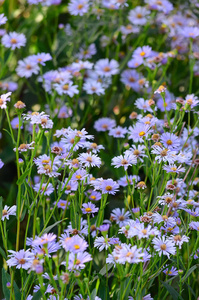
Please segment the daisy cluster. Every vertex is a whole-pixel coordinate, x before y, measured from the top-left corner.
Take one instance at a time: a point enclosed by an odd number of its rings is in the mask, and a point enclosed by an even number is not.
[[[42,299],[46,300],[117,299],[196,299],[199,292],[197,282],[197,271],[199,252],[199,185],[198,168],[199,164],[198,121],[199,32],[198,25],[199,6],[196,0],[186,1],[182,4],[167,0],[145,0],[139,3],[126,0],[27,0],[19,3],[17,10],[10,13],[10,6],[5,2],[0,9],[1,62],[0,79],[0,140],[0,176],[1,180],[0,215],[2,270],[2,287],[0,295],[6,299]]]

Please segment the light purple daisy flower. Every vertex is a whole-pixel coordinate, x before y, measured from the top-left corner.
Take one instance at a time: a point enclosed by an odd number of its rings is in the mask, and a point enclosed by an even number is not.
[[[85,267],[85,263],[91,261],[92,259],[91,255],[89,253],[85,252],[78,252],[77,254],[71,253],[69,255],[69,264],[68,269],[72,271],[73,270],[77,270],[84,269]],[[65,261],[64,264],[65,265],[66,265]]]
[[[174,173],[179,174],[181,172],[185,172],[185,168],[183,167],[181,167],[181,165],[177,167],[175,164],[172,164],[168,166],[163,166],[163,170],[164,170],[168,173]]]
[[[109,135],[114,137],[117,138],[125,138],[125,136],[128,131],[126,127],[116,126],[118,127],[112,128],[110,129],[109,134]]]
[[[2,94],[0,97],[0,108],[2,109],[6,109],[7,107],[7,102],[10,101],[10,97],[9,96],[13,93],[9,92],[5,94]]]
[[[18,67],[17,65],[16,71],[19,77],[24,77],[28,78],[32,76],[34,74],[38,74],[40,69],[37,63],[32,61],[29,57],[28,57],[23,60],[19,60],[18,63]]]
[[[78,158],[79,158],[79,161],[83,164],[84,164],[85,167],[98,167],[98,168],[100,167],[102,162],[101,161],[101,160],[97,155],[93,154],[85,153],[81,153],[83,154],[80,154]]]
[[[120,226],[118,227],[126,226],[129,222],[130,212],[127,211],[125,212],[124,208],[120,209],[121,208],[117,208],[112,211],[111,216],[112,220],[113,220]]]
[[[168,258],[170,258],[170,254],[175,255],[176,251],[175,244],[170,240],[165,238],[167,237],[163,236],[161,237],[157,237],[152,240],[153,245],[154,243],[154,248],[158,253],[160,257],[163,253],[163,255],[167,255]]]
[[[7,19],[7,18],[4,14],[3,12],[1,15],[0,13],[0,25],[2,25],[6,23]]]
[[[105,179],[107,180],[103,180],[100,185],[99,188],[101,189],[102,193],[102,194],[106,194],[106,193],[114,195],[118,190],[119,188],[119,184],[111,179]]]
[[[129,14],[128,19],[132,24],[142,26],[146,24],[147,23],[150,12],[146,7],[138,6],[136,6],[135,9],[131,10],[130,10]]]
[[[54,189],[52,184],[50,182],[47,187],[47,189],[46,186],[47,184],[46,183],[42,184],[41,189],[40,190],[40,186],[41,184],[39,183],[38,183],[32,188],[37,192],[41,191],[40,192],[42,195],[43,191],[45,190],[44,194],[45,195],[49,196],[49,195],[53,193]],[[46,188],[46,191],[45,189]]]
[[[73,85],[73,82],[71,81],[65,80],[67,81],[63,81],[59,83],[54,84],[55,89],[59,95],[65,95],[65,94],[72,98],[74,95],[79,93],[78,88],[77,90],[78,86],[77,85]]]
[[[4,221],[5,219],[9,220],[9,216],[12,215],[16,216],[16,205],[14,205],[11,207],[10,207],[6,205],[5,205],[2,211],[2,216],[1,220]]]
[[[98,60],[96,64],[95,65],[95,70],[98,75],[102,76],[109,77],[118,73],[119,71],[119,65],[117,61],[113,59],[109,61],[109,60],[107,57],[106,59],[102,59]]]
[[[125,84],[125,85],[130,87],[137,92],[141,89],[140,88],[138,81],[140,78],[140,76],[138,72],[134,70],[126,70],[122,72],[121,77],[121,82]],[[129,67],[132,68],[131,62],[131,60],[128,64]],[[142,63],[143,62],[139,63],[142,64]]]
[[[143,143],[144,142],[143,138],[145,137],[146,139],[151,131],[149,125],[139,123],[139,124],[137,123],[134,127],[130,126],[129,129],[129,134],[130,134],[128,138],[128,139],[132,139],[135,142],[139,142]]]
[[[199,36],[199,28],[197,27],[190,26],[187,26],[183,27],[180,31],[181,35],[187,38],[193,38],[193,39]]]
[[[8,250],[11,254],[8,255],[9,259],[7,261],[8,266],[11,267],[16,266],[17,269],[19,269],[21,268],[26,270],[30,268],[32,264],[32,262],[34,258],[34,254],[30,252],[30,250],[29,249],[25,251],[24,249],[23,249],[16,252],[12,250]]]
[[[15,32],[11,32],[9,33],[4,35],[2,39],[2,44],[7,48],[12,48],[10,49],[15,50],[17,48],[21,48],[19,47],[25,46],[26,42],[26,38],[24,34],[21,33],[21,34]]]
[[[164,273],[169,276],[174,276],[178,275],[178,271],[177,268],[176,268],[172,266],[171,268],[165,268],[167,269],[163,270],[163,274]]]
[[[4,165],[3,161],[0,159],[0,170]]]
[[[57,207],[62,209],[63,210],[67,209],[69,206],[70,204],[71,203],[66,200],[64,200],[60,199],[57,204]],[[53,203],[56,204],[56,202]]]
[[[68,10],[71,15],[73,15],[78,16],[76,15],[82,16],[86,13],[88,12],[89,8],[89,4],[88,0],[71,0],[69,4],[68,5]]]
[[[111,165],[115,166],[115,168],[124,167],[124,170],[127,170],[129,166],[135,165],[137,163],[137,159],[136,156],[131,153],[125,153],[124,156],[121,155],[113,158],[112,161]]]
[[[174,134],[172,133],[166,132],[162,134],[160,139],[165,148],[172,150],[178,150],[180,146],[180,141],[179,137],[178,137]]]
[[[97,94],[99,96],[104,94],[105,92],[105,90],[102,85],[100,81],[94,80],[90,79],[88,80],[84,83],[83,88],[86,92],[88,94]]]
[[[139,57],[139,58],[141,57],[142,59],[146,58],[150,56],[152,52],[152,48],[151,47],[147,45],[148,46],[139,47],[134,51],[133,56],[134,58]]]
[[[81,209],[84,215],[85,214],[92,214],[96,212],[98,212],[99,208],[96,207],[93,203],[89,202],[87,203],[83,203],[82,206],[83,208]]]
[[[109,130],[113,129],[112,128],[116,126],[116,124],[115,120],[108,118],[102,118],[98,119],[96,122],[95,120],[94,126],[95,130],[100,131],[104,131],[102,132]]]

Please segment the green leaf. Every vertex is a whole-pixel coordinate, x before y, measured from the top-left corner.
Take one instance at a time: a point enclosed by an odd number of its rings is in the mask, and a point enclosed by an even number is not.
[[[42,294],[40,290],[39,291],[35,293],[32,299],[33,300],[38,300],[42,298]]]
[[[2,270],[2,286],[5,299],[8,300],[10,299],[10,291],[7,287],[6,285],[8,281],[7,280],[6,272],[5,271],[3,267]]]
[[[5,251],[0,247],[0,253],[5,260],[7,259]]]
[[[0,197],[0,221],[2,217],[3,205],[3,199],[4,198]]]
[[[95,300],[95,298],[97,294],[96,288],[94,289],[93,290],[91,294],[91,300]]]
[[[195,269],[199,267],[199,264],[192,266],[187,273],[188,274],[184,274],[186,275],[182,278],[182,282],[184,282],[190,275]]]
[[[42,234],[47,233],[53,228],[60,223],[69,218],[63,218],[65,219],[56,222],[52,225],[48,226],[42,233]]]
[[[187,286],[189,290],[190,290],[194,297],[194,299],[197,299],[197,297],[195,293],[191,287],[188,283],[185,283]]]
[[[183,300],[183,299],[177,291],[171,286],[165,282],[161,281],[161,282],[163,285],[167,290],[170,294],[172,296],[173,300]]]
[[[112,268],[113,264],[108,264],[107,268],[105,265],[100,271],[99,274],[103,276],[104,275],[106,274],[106,267],[108,272],[111,268]]]
[[[10,290],[8,289],[6,284],[9,282],[11,282],[11,278],[9,274],[7,273],[6,272],[4,268],[2,268],[2,284],[4,296],[5,296],[6,300],[9,300],[10,298]],[[21,293],[16,283],[14,281],[14,286],[15,300],[21,300]]]
[[[30,168],[24,172],[17,181],[17,183],[16,181],[17,185],[22,184],[25,179],[29,173],[29,172],[31,168]]]

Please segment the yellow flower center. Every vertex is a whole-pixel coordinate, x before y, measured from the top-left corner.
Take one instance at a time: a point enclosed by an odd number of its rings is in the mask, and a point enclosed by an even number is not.
[[[167,145],[172,145],[173,144],[172,140],[167,140],[166,144],[167,142]]]
[[[89,213],[90,212],[92,212],[92,209],[89,207],[88,207],[84,210]]]
[[[13,38],[9,41],[13,44],[16,44],[17,42],[18,41],[14,38]]]
[[[140,56],[145,56],[146,54],[143,50],[140,54]]]
[[[104,188],[108,191],[111,191],[112,190],[112,186],[108,186],[110,185],[106,186],[106,188]]]
[[[78,10],[80,10],[85,6],[83,4],[79,4],[77,7]]]
[[[106,66],[106,68],[105,66],[103,70],[105,71],[103,72],[109,72],[111,70],[110,67]]]
[[[167,248],[166,244],[162,244],[160,247],[162,251],[163,249],[163,251],[167,249]]]
[[[63,86],[63,90],[68,90],[69,89],[69,85],[67,84],[66,84]]]
[[[139,134],[140,137],[144,136],[146,133],[147,132],[141,131]]]
[[[76,250],[80,249],[80,246],[78,245],[74,245],[74,247]]]

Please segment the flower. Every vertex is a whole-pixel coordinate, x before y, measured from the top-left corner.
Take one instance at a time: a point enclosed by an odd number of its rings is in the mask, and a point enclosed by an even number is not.
[[[197,106],[199,102],[198,97],[193,94],[190,94],[186,96],[185,99],[185,104],[187,107],[188,108],[190,107],[191,109],[196,106]]]
[[[184,37],[189,38],[193,38],[193,39],[199,36],[199,31],[198,27],[188,26],[186,26],[180,29],[182,30],[180,32]]]
[[[98,75],[102,76],[109,77],[118,73],[119,71],[119,65],[117,61],[113,59],[109,61],[107,57],[106,59],[102,59],[98,60],[96,64],[95,65],[95,70]]]
[[[79,161],[83,164],[84,164],[85,167],[92,167],[97,166],[99,168],[101,164],[101,160],[98,156],[94,154],[83,153],[79,155]]]
[[[180,140],[175,134],[167,132],[166,132],[162,134],[160,139],[165,148],[172,150],[178,150],[180,145]]]
[[[10,207],[6,205],[5,205],[2,211],[2,216],[1,220],[4,221],[5,219],[9,220],[9,216],[12,215],[16,216],[16,205],[14,205],[11,207]]]
[[[140,90],[140,89],[138,81],[140,78],[140,76],[138,72],[134,70],[126,70],[122,72],[121,77],[121,82],[125,84],[126,86],[130,87],[137,92]],[[128,67],[130,68],[134,68],[133,67],[130,60],[128,63]],[[136,60],[136,67],[139,66],[139,60]],[[142,59],[140,63],[141,65],[142,63]]]
[[[42,187],[40,183],[38,183],[32,188],[37,192],[41,191],[39,192],[42,194],[45,189],[44,195],[47,195],[48,196],[53,193],[54,189],[52,184],[50,182],[46,188],[46,185],[48,184],[44,183],[43,182]]]
[[[166,87],[162,85],[160,85],[158,89],[154,92],[154,94],[159,93],[157,94],[165,93],[166,89]]]
[[[161,237],[157,237],[152,240],[153,245],[154,243],[154,248],[158,253],[160,257],[163,253],[163,255],[167,255],[168,258],[170,258],[170,254],[175,255],[176,251],[175,244],[170,240],[165,238],[167,237],[163,236]]]
[[[0,170],[4,165],[3,161],[0,159]]]
[[[5,94],[2,94],[0,97],[0,108],[2,109],[6,109],[7,107],[7,101],[10,101],[10,97],[9,96],[13,93],[9,92]]]
[[[148,9],[145,7],[140,6],[136,6],[135,9],[131,10],[130,10],[129,14],[128,19],[131,23],[135,25],[140,25],[138,26],[142,25],[142,26],[146,24],[150,13]]]
[[[110,245],[117,244],[119,243],[119,238],[112,238],[114,237],[108,238],[107,234],[106,237],[96,237],[95,241],[94,242],[94,247],[98,248],[100,252],[104,249],[106,249],[107,250]]]
[[[86,170],[80,169],[76,171],[72,176],[71,180],[74,181],[79,181],[77,182],[82,181],[88,176],[88,175]]]
[[[111,165],[115,166],[115,168],[124,167],[124,170],[127,170],[128,167],[133,165],[137,163],[137,159],[136,156],[131,153],[127,152],[129,153],[125,153],[124,156],[121,155],[113,158],[112,161]]]
[[[26,42],[26,38],[24,34],[21,33],[21,34],[15,32],[11,32],[9,33],[4,35],[2,39],[2,44],[7,48],[12,48],[10,49],[15,50],[17,48],[21,48],[19,47],[25,46]]]
[[[86,13],[87,13],[89,8],[89,4],[88,0],[71,0],[69,4],[68,5],[68,10],[71,15],[75,15],[75,16],[79,15],[82,16]]]
[[[105,89],[103,87],[101,83],[96,80],[90,80],[92,79],[88,80],[84,83],[83,88],[87,93],[88,94],[97,94],[99,96],[104,94],[105,93]]]
[[[181,165],[177,167],[175,164],[174,164],[167,166],[163,166],[163,170],[164,170],[168,173],[175,173],[179,174],[181,172],[185,172],[185,168],[183,167],[181,167]]]
[[[88,243],[82,238],[77,235],[73,236],[69,241],[68,250],[73,253],[75,253],[84,252],[88,246]]]
[[[87,252],[78,252],[77,254],[71,253],[69,255],[69,264],[68,269],[71,270],[77,270],[85,268],[85,263],[91,261],[92,259],[91,255]],[[66,265],[65,261],[64,264],[65,265]]]
[[[96,122],[95,120],[94,126],[95,130],[99,131],[103,131],[104,132],[110,130],[114,127],[116,126],[116,124],[115,120],[108,118],[102,118],[98,119]]]
[[[7,256],[11,258],[7,260],[7,263],[10,268],[11,267],[16,266],[17,269],[19,269],[21,268],[26,270],[30,268],[32,264],[32,262],[34,258],[34,254],[30,252],[30,250],[29,249],[25,251],[24,249],[23,249],[16,252],[12,250],[8,250],[11,254]]]
[[[175,245],[179,246],[179,249],[181,249],[183,243],[185,242],[189,242],[189,237],[188,237],[184,235],[183,236],[179,235],[172,235],[168,238],[175,243]]]
[[[157,145],[153,145],[151,153],[156,154],[155,158],[159,163],[163,161],[164,162],[175,163],[173,162],[177,160],[176,151],[173,151],[166,148],[161,147]]]
[[[34,241],[33,239],[32,245],[35,246],[39,245],[43,245],[47,244],[51,242],[54,242],[56,238],[56,235],[52,233],[46,233],[44,234],[40,237],[36,237]]]
[[[65,80],[58,83],[54,84],[55,89],[59,95],[63,95],[65,94],[72,98],[75,94],[79,94],[78,87],[77,85],[73,85],[73,82],[71,81]]]
[[[199,221],[193,221],[189,223],[189,227],[190,229],[199,231]]]
[[[30,149],[34,149],[35,148],[31,146],[35,143],[34,141],[29,144],[20,144],[20,146],[18,148],[19,153],[26,152]],[[16,148],[12,149],[16,152]]]
[[[148,46],[139,47],[135,50],[133,54],[133,58],[141,58],[143,59],[149,57],[151,55],[152,49],[151,47],[147,45]]]
[[[1,15],[0,13],[0,25],[2,25],[6,23],[7,19],[7,18],[4,14],[3,12]]]
[[[19,77],[24,77],[28,78],[32,76],[34,74],[38,74],[40,69],[37,63],[33,61],[28,57],[23,60],[19,60],[18,63],[18,67],[17,65],[16,71]]]
[[[135,103],[136,107],[139,109],[144,110],[142,111],[146,112],[148,111],[153,112],[153,111],[149,105],[148,102],[148,100],[144,100],[143,98],[138,98]]]
[[[178,270],[174,267],[172,266],[171,268],[167,268],[164,270],[163,271],[166,275],[173,276],[179,275],[178,274]]]
[[[129,129],[129,134],[130,134],[128,138],[129,139],[135,140],[133,141],[135,142],[139,142],[143,143],[144,142],[143,138],[146,137],[146,139],[151,131],[150,128],[150,126],[145,124],[136,123],[136,125],[134,127],[130,126]]]
[[[99,208],[96,207],[93,203],[89,202],[87,203],[83,203],[82,206],[83,208],[81,209],[83,214],[89,214],[93,213],[92,214],[96,212],[98,212]]]
[[[125,138],[125,136],[128,131],[127,129],[120,126],[116,126],[118,127],[112,128],[110,129],[109,134],[109,135],[114,137],[117,138]]]
[[[70,204],[71,203],[66,200],[62,200],[60,199],[57,204],[57,207],[63,209],[64,210],[69,207]],[[53,203],[56,204],[56,202]]]
[[[106,193],[114,195],[118,190],[119,189],[119,185],[114,181],[111,179],[105,179],[107,180],[102,180],[99,186],[95,185],[95,184],[94,182],[95,189],[100,189],[102,192],[102,194],[108,194]]]
[[[127,211],[126,213],[123,207],[121,210],[120,208],[117,208],[113,210],[111,214],[111,219],[115,221],[119,226],[120,227],[127,225],[129,221],[130,213]]]
[[[45,62],[51,60],[52,60],[52,56],[48,53],[45,53],[41,52],[43,53],[39,53],[35,55],[30,56],[32,57],[32,61],[33,61],[38,64],[42,64],[40,65],[45,66]]]

